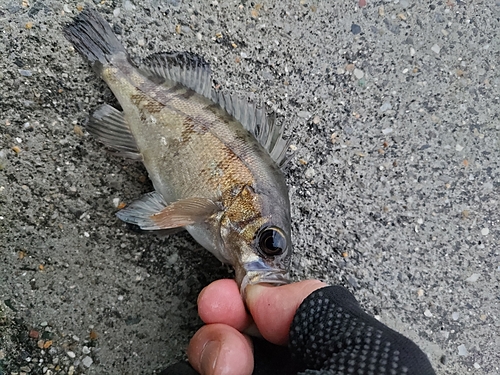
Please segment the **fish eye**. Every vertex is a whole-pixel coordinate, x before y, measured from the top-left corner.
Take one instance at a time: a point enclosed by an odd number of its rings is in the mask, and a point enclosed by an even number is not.
[[[266,255],[271,256],[276,256],[282,254],[285,250],[287,246],[286,238],[283,232],[279,228],[273,227],[268,227],[262,231],[258,235],[258,245],[261,252]]]

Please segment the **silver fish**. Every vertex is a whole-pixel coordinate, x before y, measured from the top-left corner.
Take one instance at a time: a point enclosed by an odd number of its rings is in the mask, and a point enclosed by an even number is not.
[[[147,230],[169,229],[173,231],[185,228],[195,240],[221,260],[232,265],[243,295],[246,285],[257,283],[286,284],[292,251],[290,205],[285,179],[279,167],[284,161],[288,144],[282,137],[283,127],[276,125],[263,108],[258,108],[243,100],[215,92],[212,88],[210,66],[201,56],[185,52],[156,53],[147,58],[140,67],[135,66],[103,17],[95,9],[85,8],[63,31],[65,36],[107,84],[119,101],[123,112],[108,105],[101,106],[92,114],[87,130],[118,155],[143,161],[155,189],[117,213],[118,218]]]

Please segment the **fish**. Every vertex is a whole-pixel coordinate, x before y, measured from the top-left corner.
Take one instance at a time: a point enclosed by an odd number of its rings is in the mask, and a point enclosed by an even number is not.
[[[201,56],[190,52],[175,51],[154,53],[135,65],[112,30],[111,26],[96,9],[86,6],[63,30],[63,34],[111,90],[121,106],[119,110],[107,104],[100,106],[90,115],[86,130],[115,154],[128,159],[142,161],[155,188],[115,214],[123,221],[137,226],[144,230],[163,230],[170,233],[185,229],[202,246],[224,263],[230,264],[235,269],[235,279],[243,296],[246,286],[259,283],[280,285],[288,283],[292,250],[290,200],[284,174],[281,167],[286,163],[290,140],[284,139],[284,126],[277,123],[274,115],[268,115],[266,108],[236,96],[213,90],[210,64]]]

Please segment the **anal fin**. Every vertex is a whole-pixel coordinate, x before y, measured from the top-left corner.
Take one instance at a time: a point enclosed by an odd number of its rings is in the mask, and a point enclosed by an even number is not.
[[[111,149],[114,154],[136,160],[141,160],[142,157],[138,150],[136,143],[122,112],[109,105],[105,104],[97,109],[91,116],[88,124],[86,130],[104,144]]]
[[[117,217],[126,222],[137,225],[144,230],[157,230],[177,228],[183,227],[205,221],[209,217],[216,212],[219,211],[219,207],[212,201],[206,198],[188,198],[179,200],[170,204],[166,203],[161,195],[155,191],[144,195],[117,213]]]

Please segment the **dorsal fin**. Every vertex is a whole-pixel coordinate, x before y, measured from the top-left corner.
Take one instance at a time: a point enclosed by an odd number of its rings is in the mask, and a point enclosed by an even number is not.
[[[160,84],[167,80],[171,82],[179,83],[210,99],[215,102],[242,124],[244,128],[251,132],[280,168],[288,160],[285,156],[290,142],[283,139],[284,126],[276,124],[274,114],[268,117],[265,105],[257,105],[239,97],[214,91],[211,86],[212,82],[210,65],[199,55],[188,52],[164,52],[152,54],[145,59],[140,69]]]
[[[175,82],[183,85],[208,98],[211,98],[212,87],[211,70],[209,63],[205,61],[203,57],[190,52],[177,52],[168,52],[154,53],[143,60],[140,69],[148,75],[161,80],[157,83],[162,83],[161,79]]]
[[[283,137],[284,126],[276,123],[275,118],[275,114],[268,115],[266,107],[264,104],[258,106],[254,103],[252,103],[243,98],[224,93],[212,91],[212,100],[217,103],[227,112],[240,122],[246,130],[252,133],[257,140],[269,154],[280,168],[287,162],[288,158],[285,158],[291,139],[284,140]]]

